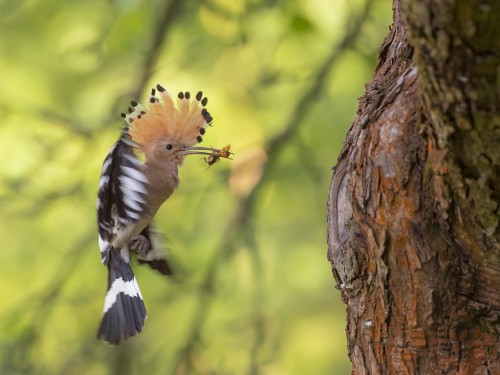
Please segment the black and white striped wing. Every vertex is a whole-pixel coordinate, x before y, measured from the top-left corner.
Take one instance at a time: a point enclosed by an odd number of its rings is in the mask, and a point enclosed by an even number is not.
[[[109,259],[109,253],[112,241],[118,236],[121,230],[139,221],[146,210],[146,200],[148,180],[143,172],[144,166],[135,156],[132,151],[132,143],[125,136],[113,145],[104,161],[99,184],[97,204],[99,239],[102,261],[106,266]]]

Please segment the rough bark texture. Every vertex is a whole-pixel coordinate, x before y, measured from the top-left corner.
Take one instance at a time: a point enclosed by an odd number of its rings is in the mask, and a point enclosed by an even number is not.
[[[355,374],[500,374],[500,228],[499,224],[500,176],[500,1],[419,0],[394,0],[394,23],[381,49],[379,65],[360,102],[357,116],[350,129],[333,175],[329,199],[328,236],[329,248],[328,255],[338,287],[347,306],[347,336],[349,353]]]

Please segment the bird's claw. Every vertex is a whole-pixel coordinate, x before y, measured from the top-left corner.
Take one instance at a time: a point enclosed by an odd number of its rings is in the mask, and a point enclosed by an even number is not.
[[[151,248],[149,240],[144,236],[142,235],[135,235],[137,236],[132,236],[129,240],[128,246],[130,250],[136,254],[141,257],[146,257],[149,252]]]

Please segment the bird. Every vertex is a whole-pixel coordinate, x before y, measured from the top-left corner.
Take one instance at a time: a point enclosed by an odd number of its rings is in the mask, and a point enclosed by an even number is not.
[[[158,84],[151,91],[148,106],[132,101],[127,113],[120,114],[127,124],[122,130],[120,138],[110,149],[103,163],[97,194],[97,219],[101,260],[108,270],[108,280],[102,318],[97,334],[98,338],[112,345],[116,345],[141,332],[147,315],[140,289],[131,267],[131,259],[134,255],[141,264],[146,264],[166,276],[171,276],[173,271],[166,254],[161,248],[158,232],[154,226],[153,219],[161,206],[172,194],[179,184],[178,170],[187,155],[220,155],[221,151],[213,148],[194,146],[202,141],[207,127],[213,125],[213,118],[206,108],[208,100],[200,90],[194,97],[188,92],[179,92],[175,98],[162,85]],[[222,150],[222,157],[229,156]]]

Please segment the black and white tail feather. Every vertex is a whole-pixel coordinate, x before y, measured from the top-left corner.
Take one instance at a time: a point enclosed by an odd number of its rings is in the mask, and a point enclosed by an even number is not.
[[[111,344],[117,344],[140,332],[146,318],[146,310],[140,290],[130,265],[130,250],[128,244],[129,237],[137,228],[143,215],[146,211],[146,197],[148,185],[148,181],[143,171],[144,166],[135,156],[132,150],[135,145],[125,131],[120,140],[112,147],[104,161],[99,185],[97,205],[98,219],[99,241],[102,262],[108,269],[108,287],[103,310],[103,317],[98,332],[98,337]],[[171,275],[172,271],[160,246],[155,231],[148,225],[140,233],[148,240],[150,248],[146,255],[137,256],[140,263],[145,263],[165,275]]]
[[[98,337],[111,344],[117,344],[141,331],[146,317],[146,310],[140,290],[129,263],[128,255],[129,251],[125,247],[120,250],[110,247],[108,254],[108,288],[105,300],[102,320],[98,332]]]

